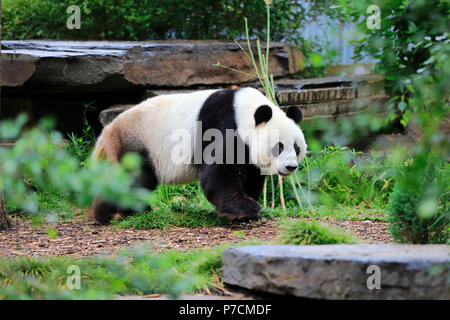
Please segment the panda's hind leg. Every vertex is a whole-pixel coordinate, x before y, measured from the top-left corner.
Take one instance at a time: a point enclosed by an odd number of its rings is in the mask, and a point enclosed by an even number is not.
[[[89,211],[89,215],[90,219],[101,225],[109,224],[112,219],[114,218],[118,219],[133,215],[137,213],[135,210],[124,208],[120,208],[117,206],[97,198],[94,201]],[[155,190],[158,184],[158,180],[155,171],[151,158],[143,152],[140,153],[143,162],[141,169],[141,173],[134,183],[135,186],[141,187],[149,190],[150,191]],[[152,207],[148,206],[144,211],[150,211]]]
[[[125,211],[120,209],[115,205],[104,201],[98,198],[96,198],[91,206],[89,210],[89,218],[98,224],[103,225],[109,224],[112,219],[115,215],[122,215],[121,211]]]

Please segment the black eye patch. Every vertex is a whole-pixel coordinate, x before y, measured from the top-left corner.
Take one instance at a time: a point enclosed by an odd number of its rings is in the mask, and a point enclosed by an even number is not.
[[[283,151],[284,150],[284,146],[283,143],[279,142],[279,143],[275,145],[272,149],[272,153],[274,157],[276,157],[280,155]]]
[[[294,149],[296,153],[297,157],[299,155],[301,150],[299,146],[295,143],[294,145]]]

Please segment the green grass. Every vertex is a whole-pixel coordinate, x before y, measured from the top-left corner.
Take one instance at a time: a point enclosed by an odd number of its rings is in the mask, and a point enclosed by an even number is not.
[[[63,258],[7,258],[0,259],[0,299],[110,299],[117,295],[142,295],[156,293],[165,293],[175,299],[180,293],[198,292],[213,287],[221,287],[221,254],[231,245],[222,245],[209,249],[192,250],[187,252],[182,252],[173,250],[157,253],[146,247],[121,252],[115,258],[95,257],[83,259]],[[67,286],[68,268],[71,264],[79,267],[81,276],[81,285],[80,289],[69,290]]]
[[[33,196],[37,204],[38,208],[38,213],[31,216],[32,222],[37,225],[41,222],[45,222],[46,218],[53,219],[58,219],[69,220],[75,218],[75,207],[70,198],[70,196],[58,193],[42,192],[35,192]],[[26,217],[30,215],[23,212],[16,208],[8,206],[7,208],[8,212],[12,213],[20,217]]]
[[[141,213],[121,220],[111,222],[115,227],[120,228],[147,229],[164,229],[170,227],[210,227],[223,225],[229,223],[226,219],[222,219],[218,217],[213,206],[209,204],[206,208],[200,207],[188,202],[179,202],[175,203],[164,204],[150,212]],[[285,218],[310,218],[324,220],[345,220],[362,221],[366,220],[375,221],[386,221],[386,215],[382,209],[372,209],[353,207],[338,206],[333,208],[322,207],[312,207],[307,209],[289,208],[284,211],[280,208],[274,209],[263,209],[261,214],[264,218],[281,220]]]
[[[394,184],[393,177],[393,171],[388,161],[379,155],[375,154],[363,155],[359,152],[343,147],[329,146],[317,152],[312,152],[299,166],[299,170],[292,176],[301,203],[299,204],[292,183],[284,183],[283,189],[287,208],[307,208],[323,206],[332,207],[339,205],[350,207],[359,206],[363,203],[369,203],[370,207],[385,208]],[[278,205],[280,194],[279,187],[275,187],[275,198]],[[271,183],[268,183],[268,194],[272,192]]]
[[[225,220],[218,217],[213,206],[211,205],[205,205],[204,207],[200,207],[193,203],[185,202],[174,202],[167,204],[163,204],[158,208],[154,208],[151,212],[147,212],[135,215],[119,221],[112,221],[113,225],[120,228],[149,229],[164,229],[168,227],[199,227],[218,226],[224,224]]]
[[[38,204],[40,213],[47,214],[56,213],[62,218],[70,219],[74,217],[75,213],[73,205],[68,197],[61,196],[60,194],[39,193],[37,199]]]
[[[280,242],[284,244],[305,245],[335,244],[351,244],[358,243],[358,241],[355,237],[336,227],[326,226],[313,220],[314,221],[294,220],[289,221],[285,221],[281,226]]]
[[[343,220],[362,221],[366,220],[375,221],[386,221],[386,214],[383,209],[352,207],[339,205],[334,207],[319,206],[307,208],[302,210],[298,208],[287,208],[285,211],[279,208],[274,209],[268,208],[262,210],[262,216],[268,218],[274,219],[279,218],[308,218],[332,220]]]
[[[159,186],[153,193],[152,204],[152,211],[142,213],[117,221],[112,222],[117,228],[152,229],[164,229],[168,227],[203,227],[223,225],[226,221],[218,217],[215,212],[215,208],[205,197],[198,182],[193,184],[169,186],[165,185]]]

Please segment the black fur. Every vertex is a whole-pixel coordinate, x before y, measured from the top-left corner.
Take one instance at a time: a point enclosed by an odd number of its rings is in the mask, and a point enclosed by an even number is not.
[[[132,210],[128,209],[119,207],[111,204],[100,199],[96,199],[92,205],[91,210],[94,220],[99,224],[108,224],[111,220],[116,214],[122,217],[133,215],[136,213]],[[137,186],[151,190],[157,189],[158,181],[154,168],[153,162],[150,156],[146,151],[133,150],[124,150],[123,153],[134,151],[139,153],[141,157],[142,161],[141,169],[141,173],[134,183],[136,187]],[[148,207],[145,211],[151,210],[151,207]]]
[[[299,146],[295,143],[294,145],[294,149],[296,153],[297,156],[300,154],[301,150]]]
[[[262,123],[264,122],[268,122],[272,117],[272,109],[267,105],[266,105],[259,106],[254,115],[255,121],[255,125],[257,126]]]
[[[158,178],[157,178],[154,166],[153,161],[150,155],[147,151],[142,151],[140,152],[139,152],[142,160],[141,173],[137,181],[136,180],[136,185],[138,185],[149,190],[155,190],[158,184]]]
[[[286,113],[287,117],[291,119],[296,123],[300,123],[301,122],[303,117],[301,109],[297,107],[293,106],[289,107]]]
[[[220,130],[224,138],[223,153],[223,159],[222,164],[217,163],[207,164],[203,161],[200,165],[201,175],[200,182],[203,189],[208,200],[216,206],[219,216],[223,216],[233,220],[249,220],[258,218],[260,210],[258,199],[262,191],[265,177],[260,174],[260,169],[249,163],[249,149],[238,136],[234,137],[234,141],[226,141],[226,130],[231,129],[236,130],[235,111],[233,106],[235,90],[222,90],[214,93],[206,100],[199,113],[198,120],[202,122],[202,130],[201,135],[205,131],[212,128]],[[226,145],[234,142],[234,164],[226,164],[227,153]],[[237,164],[238,154],[238,150],[245,150],[245,162],[241,164]],[[202,148],[202,152],[210,142],[206,141],[201,144]]]

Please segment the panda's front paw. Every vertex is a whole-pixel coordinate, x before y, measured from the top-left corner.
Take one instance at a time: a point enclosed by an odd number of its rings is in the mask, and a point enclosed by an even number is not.
[[[248,196],[247,198],[243,198],[234,200],[226,203],[223,207],[219,209],[219,217],[224,217],[231,220],[236,221],[242,221],[257,220],[260,216],[259,211],[260,213],[261,208],[258,202]]]

